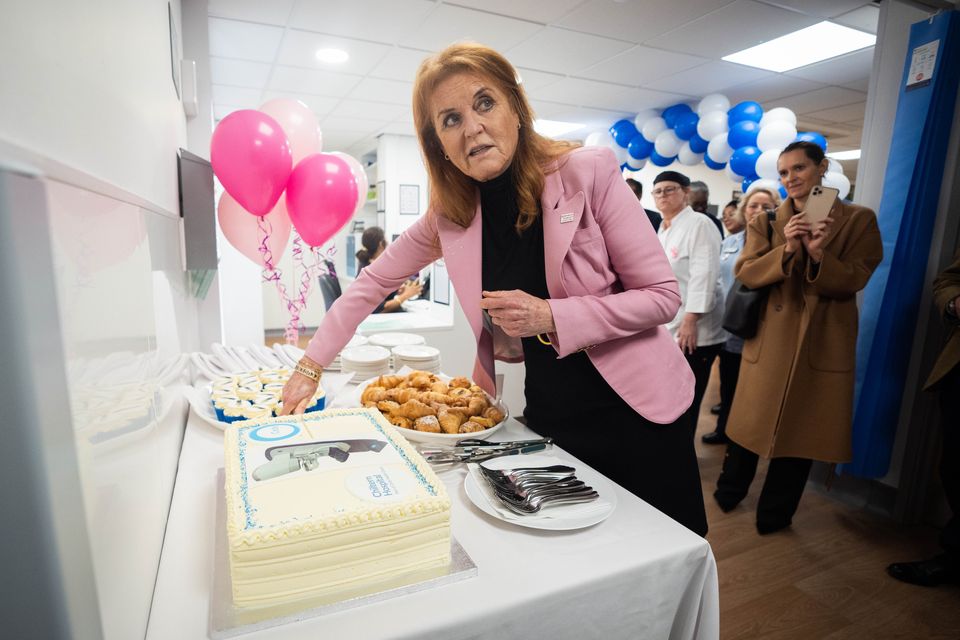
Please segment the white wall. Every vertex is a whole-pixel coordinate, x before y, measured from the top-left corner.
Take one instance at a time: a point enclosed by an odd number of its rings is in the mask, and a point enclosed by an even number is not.
[[[88,530],[104,638],[144,637],[187,407],[177,387],[182,381],[181,352],[197,349],[197,305],[180,264],[177,149],[186,146],[186,122],[172,79],[168,3],[164,0],[100,0],[84,2],[40,1],[5,3],[0,29],[0,88],[0,166],[31,166],[44,180],[48,206],[15,212],[36,221],[29,232],[50,244],[54,255],[45,268],[55,275],[58,319],[65,361],[55,361],[51,351],[30,354],[66,376],[69,396],[59,400],[70,407],[86,519],[70,523],[77,536]],[[47,470],[52,483],[78,482],[53,468]],[[38,279],[37,271],[15,274],[27,283]],[[180,1],[171,2],[179,34]],[[51,340],[49,335],[36,337],[38,345]]]

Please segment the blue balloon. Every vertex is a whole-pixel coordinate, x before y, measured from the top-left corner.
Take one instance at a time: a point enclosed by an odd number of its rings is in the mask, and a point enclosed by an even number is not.
[[[753,182],[759,178],[756,176],[751,176],[744,179],[741,186],[742,188],[742,193],[746,193]]]
[[[620,170],[622,171],[626,169],[632,170],[627,163],[624,163],[620,165]]]
[[[731,108],[728,112],[728,125],[731,127],[738,122],[749,120],[759,123],[763,115],[763,109],[757,102],[751,101],[743,101]]]
[[[741,176],[751,176],[756,175],[755,167],[757,160],[762,153],[756,146],[745,146],[739,148],[734,151],[729,161],[731,169],[737,174]]]
[[[706,166],[711,169],[718,170],[724,170],[726,163],[717,162],[711,159],[708,154],[705,154],[703,159]]]
[[[786,188],[782,185],[780,185],[778,189],[778,191],[781,197],[781,199],[786,199],[788,195]]]
[[[626,148],[631,140],[639,133],[636,128],[633,122],[629,120],[623,119],[611,125],[609,130],[615,142],[621,147]]]
[[[755,146],[760,128],[759,124],[751,120],[742,120],[731,127],[728,133],[728,144],[732,149],[736,149],[747,146]]]
[[[640,160],[648,157],[654,149],[654,143],[647,141],[642,134],[638,134],[630,141],[627,147],[629,155],[635,159]]]
[[[689,140],[690,148],[694,153],[704,153],[708,149],[709,141],[702,138],[695,132]]]
[[[675,128],[678,117],[686,113],[691,113],[692,109],[690,106],[684,103],[678,103],[667,108],[662,112],[661,116],[665,121],[669,128]]]
[[[655,150],[650,152],[649,158],[652,163],[657,166],[665,167],[671,164],[676,160],[676,156],[670,157],[666,157],[659,155]]]
[[[799,132],[795,140],[796,141],[803,141],[812,142],[822,148],[824,152],[826,152],[828,143],[825,137],[821,134],[817,132]]]
[[[699,121],[699,116],[691,111],[678,115],[673,128],[676,134],[681,140],[690,140],[692,136],[696,135],[697,125]]]

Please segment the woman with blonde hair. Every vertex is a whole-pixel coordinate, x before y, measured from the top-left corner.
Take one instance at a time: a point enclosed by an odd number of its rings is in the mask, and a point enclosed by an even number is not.
[[[714,496],[722,510],[730,511],[746,496],[756,471],[759,455],[771,459],[758,504],[756,526],[760,534],[772,533],[791,525],[814,460],[837,463],[849,461],[852,454],[852,419],[858,313],[855,294],[864,288],[882,257],[882,244],[874,211],[835,199],[827,219],[813,223],[803,214],[812,190],[819,185],[828,166],[822,148],[810,142],[794,142],[787,146],[778,158],[779,175],[789,197],[780,205],[773,220],[757,215],[748,225],[745,245],[735,268],[736,278],[750,288],[769,287],[756,336],[745,341],[739,379],[727,427],[730,442]]]
[[[331,361],[372,307],[408,275],[442,256],[478,345],[473,377],[489,393],[494,394],[494,359],[526,363],[524,415],[533,428],[700,535],[707,531],[697,460],[691,439],[677,423],[692,400],[694,376],[663,325],[675,315],[680,302],[677,283],[640,204],[623,180],[613,151],[552,140],[534,132],[534,117],[515,69],[501,54],[479,44],[454,44],[420,64],[414,86],[413,118],[430,179],[431,202],[428,211],[365,270],[326,315],[297,370],[284,389],[283,406],[302,411],[302,402],[313,395],[322,367]]]
[[[758,215],[772,213],[779,204],[778,193],[762,186],[750,190],[738,203],[732,202],[733,210],[729,216],[725,208],[723,220],[725,226],[730,234],[723,241],[720,257],[720,276],[723,290],[727,296],[734,284],[734,266],[744,246],[746,225]],[[727,444],[726,427],[736,387],[740,368],[743,339],[729,334],[720,352],[719,359],[720,392],[721,398],[717,425],[715,431],[702,435],[702,441],[707,444]]]

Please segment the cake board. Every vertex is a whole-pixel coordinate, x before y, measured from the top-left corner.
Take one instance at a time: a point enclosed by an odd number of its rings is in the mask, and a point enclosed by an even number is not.
[[[225,473],[223,468],[217,470],[216,493],[216,514],[213,585],[210,598],[209,635],[212,640],[220,640],[338,612],[469,579],[477,575],[477,566],[459,543],[451,535],[451,563],[445,567],[405,574],[380,585],[366,587],[363,593],[340,593],[335,596],[300,600],[269,607],[241,608],[233,604],[226,529]]]

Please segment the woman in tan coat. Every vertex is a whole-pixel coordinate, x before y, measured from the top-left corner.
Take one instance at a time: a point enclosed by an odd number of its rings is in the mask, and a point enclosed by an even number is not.
[[[822,149],[813,143],[797,142],[786,147],[778,161],[779,174],[789,196],[778,209],[768,242],[768,216],[756,216],[748,226],[745,246],[735,269],[737,278],[750,288],[770,287],[757,335],[744,343],[742,365],[726,432],[731,440],[714,496],[724,512],[733,509],[746,495],[755,473],[759,455],[771,460],[757,509],[758,532],[769,533],[789,526],[805,486],[813,460],[842,463],[851,459],[851,432],[855,355],[858,321],[856,293],[864,288],[882,257],[881,239],[873,210],[836,200],[827,219],[812,225],[802,214],[811,190],[820,183],[827,166]]]

